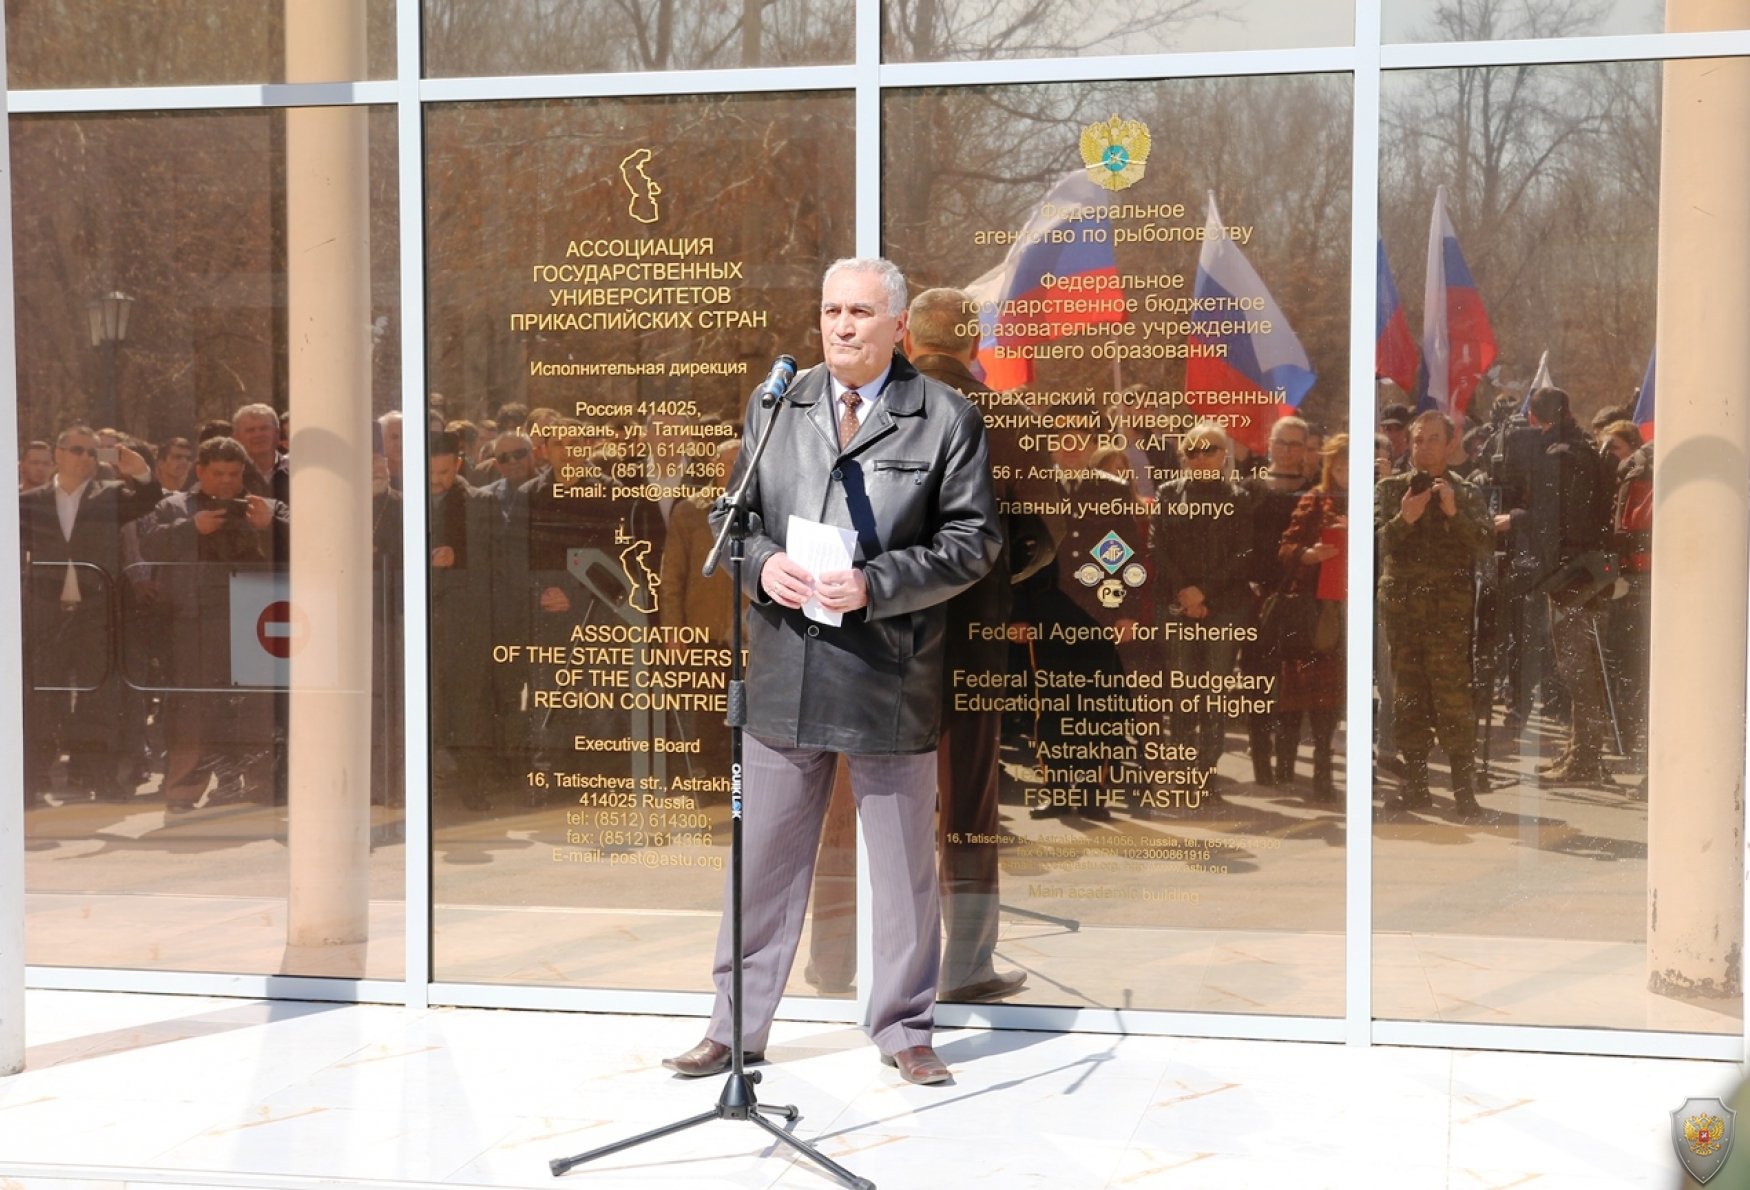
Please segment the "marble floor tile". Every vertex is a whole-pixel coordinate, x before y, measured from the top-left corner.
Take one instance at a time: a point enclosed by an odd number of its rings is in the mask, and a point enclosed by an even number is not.
[[[461,1113],[407,1113],[398,1111],[321,1108],[281,1109],[262,1104],[228,1114],[203,1131],[159,1152],[151,1164],[165,1168],[298,1174],[308,1176],[436,1181],[444,1179],[518,1126],[517,1118]]]
[[[0,1082],[0,1190],[163,1190],[175,1183],[212,1190],[422,1190],[426,1187],[684,1187],[688,1190],[830,1189],[833,1180],[753,1123],[720,1119],[608,1155],[555,1183],[547,1163],[711,1111],[727,1079],[678,1080],[659,1061],[696,1041],[701,1025],[692,1019],[32,991],[26,1004],[30,1067]],[[1724,1093],[1739,1075],[1729,1063],[1192,1038],[942,1030],[936,1041],[956,1077],[937,1088],[905,1085],[854,1027],[793,1021],[775,1025],[757,1089],[761,1103],[801,1109],[789,1131],[885,1190],[984,1190],[1250,1187],[1481,1190],[1674,1186],[1677,1167],[1669,1142],[1669,1111],[1688,1096]]]

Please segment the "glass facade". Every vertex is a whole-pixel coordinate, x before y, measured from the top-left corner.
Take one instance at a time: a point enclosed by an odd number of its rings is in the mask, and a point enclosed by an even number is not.
[[[1632,0],[1607,0],[1586,4],[1551,4],[1525,0],[1505,4],[1494,0],[1459,0],[1454,4],[1435,0],[1383,0],[1383,39],[1388,42],[1484,41],[1514,39],[1547,39],[1668,32],[1701,32],[1740,29],[1750,26],[1750,16],[1739,5]]]
[[[41,3],[36,0],[8,0],[5,10],[9,85],[14,88],[105,88],[301,82],[346,82],[390,78],[395,74],[396,17],[394,0],[356,0],[347,18],[362,22],[367,40],[364,58],[350,63],[288,72],[288,25],[285,7],[251,0],[73,0],[69,3]]]
[[[18,397],[24,614],[25,788],[31,963],[395,978],[402,974],[403,820],[399,493],[372,476],[371,420],[399,399],[396,132],[392,110],[357,108],[18,118],[12,128],[20,343]],[[336,703],[363,728],[347,764],[350,853],[298,838],[323,812],[288,791],[324,749],[342,749],[315,703]],[[308,266],[291,249],[333,215],[304,182],[310,134],[346,139],[357,153],[348,206],[348,257]],[[293,945],[287,915],[301,864],[357,885],[344,947]],[[363,325],[346,360],[353,388],[335,411],[333,350],[314,362],[291,340],[295,317],[346,300]],[[353,541],[355,556],[333,561],[313,548],[302,555],[290,510],[308,492],[312,508],[341,509],[364,533],[308,529],[313,545]],[[317,452],[332,438],[349,449],[322,469],[353,481],[337,507],[332,474],[303,472],[291,462],[306,413]]]
[[[1314,440],[1346,427],[1347,327],[1341,267],[1347,255],[1349,82],[1345,77],[1312,77],[908,91],[885,97],[882,246],[916,285],[971,289],[988,339],[980,353],[997,496],[1010,542],[1011,598],[1003,647],[978,648],[973,625],[950,625],[948,747],[984,713],[1002,720],[998,820],[944,836],[943,866],[976,872],[984,852],[1002,926],[998,954],[1025,953],[1038,979],[1015,999],[1027,1003],[1317,1015],[1339,1012],[1342,982],[1343,854],[1326,833],[1340,831],[1342,650],[1337,647],[1290,692],[1281,663],[1254,640],[1260,592],[1278,585],[1282,534],[1322,479]],[[1195,305],[1250,306],[1261,289],[1212,300],[1204,265],[1270,286],[1281,311],[1269,342],[1307,361],[1293,383],[1300,418],[1272,434],[1280,395],[1240,396],[1235,339],[1192,324]],[[982,787],[976,773],[943,783],[944,814]],[[1220,454],[1189,456],[1183,445],[1209,428]],[[1285,771],[1259,783],[1248,752]],[[1192,586],[1205,589],[1207,615],[1181,597]],[[1130,155],[1123,171],[1103,165],[1114,147]],[[1307,758],[1298,756],[1305,718],[1313,721]],[[1331,231],[1316,238],[1295,233],[1308,220]]]
[[[849,0],[701,0],[680,4],[665,0],[589,5],[555,4],[534,0],[422,0],[425,73],[432,77],[591,73],[815,65],[848,62],[853,58],[854,4]]]
[[[1595,1050],[1724,1045],[1740,1033],[1750,383],[1750,49],[1750,12],[1711,0],[1593,6],[1392,1],[1358,39],[1352,2],[1061,6],[870,0],[257,6],[7,3],[20,512],[25,921],[30,963],[76,983],[89,971],[305,977],[316,995],[379,995],[394,980],[437,1002],[701,1010],[730,859],[729,582],[700,574],[750,393],[779,353],[820,360],[819,279],[835,258],[884,254],[910,279],[914,363],[964,388],[984,414],[1004,550],[995,581],[950,605],[937,800],[946,1022],[1063,1028],[1194,1030],[1459,1045],[1472,1025],[1578,1030]],[[874,929],[844,773],[830,802],[786,1014],[857,1020]],[[420,74],[348,99],[322,84],[393,79]],[[242,99],[200,86],[286,84]],[[1713,30],[1718,51],[1664,33]]]
[[[1281,49],[1354,44],[1354,0],[1240,0],[1236,3],[1213,3],[1206,0],[1165,0],[1129,5],[1103,0],[1089,5],[1065,6],[1006,0],[993,5],[957,0],[884,0],[882,7],[883,59],[892,62],[937,62],[1021,58],[1047,58],[1199,51]]]
[[[428,380],[464,453],[461,480],[437,491],[454,467],[434,461],[431,512],[434,973],[459,982],[557,981],[584,986],[703,989],[718,916],[729,840],[725,666],[730,654],[727,574],[699,577],[713,538],[705,519],[737,447],[741,400],[781,345],[810,342],[820,271],[852,249],[853,155],[835,132],[853,121],[849,95],[829,94],[444,106],[427,116],[427,195],[431,199]],[[854,873],[849,833],[837,833],[822,867]],[[711,169],[696,169],[698,144],[712,145]]]

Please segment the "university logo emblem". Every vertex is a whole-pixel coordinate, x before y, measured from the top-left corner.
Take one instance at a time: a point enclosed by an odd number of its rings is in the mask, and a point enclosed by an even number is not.
[[[1716,1098],[1703,1099],[1693,1098],[1671,1113],[1674,1148],[1680,1162],[1691,1177],[1704,1185],[1721,1170],[1730,1154],[1734,1138],[1735,1111]]]
[[[1143,178],[1150,150],[1151,140],[1147,127],[1139,121],[1123,119],[1116,114],[1107,121],[1094,123],[1083,130],[1080,142],[1081,154],[1090,179],[1103,188],[1114,191],[1127,188]]]
[[[1084,563],[1075,572],[1075,578],[1085,586],[1094,587],[1102,581],[1102,574],[1100,568],[1092,563]]]
[[[1141,563],[1132,563],[1124,568],[1122,576],[1124,583],[1128,586],[1134,588],[1142,586],[1147,579],[1147,570]]]
[[[1115,574],[1134,554],[1134,550],[1113,530],[1090,550],[1091,555],[1102,565],[1108,574]]]
[[[659,198],[663,189],[645,171],[655,156],[649,148],[638,148],[621,160],[619,167],[621,178],[629,195],[628,213],[639,222],[654,225],[660,218]]]

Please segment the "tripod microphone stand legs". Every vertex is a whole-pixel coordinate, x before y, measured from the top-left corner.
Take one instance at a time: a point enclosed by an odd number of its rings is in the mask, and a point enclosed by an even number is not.
[[[759,1079],[759,1073],[731,1073],[715,1107],[711,1110],[575,1156],[550,1161],[549,1168],[554,1177],[562,1176],[578,1165],[716,1120],[746,1120],[758,1125],[776,1139],[815,1163],[854,1190],[876,1190],[873,1182],[859,1177],[830,1159],[810,1145],[769,1120],[766,1116],[780,1116],[791,1123],[801,1117],[795,1106],[768,1106],[757,1103],[752,1087]]]

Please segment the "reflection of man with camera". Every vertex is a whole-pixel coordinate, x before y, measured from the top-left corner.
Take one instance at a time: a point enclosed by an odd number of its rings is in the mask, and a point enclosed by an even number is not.
[[[1542,767],[1541,780],[1551,783],[1598,783],[1610,780],[1600,758],[1599,742],[1610,728],[1606,707],[1600,629],[1614,582],[1614,558],[1603,552],[1610,521],[1614,485],[1591,438],[1570,415],[1568,394],[1557,388],[1541,388],[1528,398],[1528,449],[1511,454],[1501,476],[1506,511],[1495,517],[1494,528],[1507,536],[1507,547],[1530,594],[1548,596],[1550,636],[1557,673],[1569,692],[1571,715],[1567,744],[1554,762]]]
[[[271,801],[275,796],[272,749],[278,696],[252,692],[215,692],[231,685],[229,571],[225,566],[175,566],[163,571],[172,614],[169,694],[166,699],[169,752],[164,787],[167,814],[191,811],[202,796],[215,765],[235,772],[242,789],[235,792],[222,786],[218,797]],[[148,562],[179,563],[266,564],[287,559],[290,516],[283,502],[245,492],[245,468],[251,465],[247,451],[235,438],[217,437],[201,442],[196,453],[194,490],[169,494],[138,525],[140,552]]]
[[[1410,471],[1385,477],[1377,486],[1375,522],[1382,568],[1378,597],[1391,655],[1396,738],[1406,766],[1399,804],[1408,809],[1429,806],[1428,755],[1436,736],[1448,757],[1457,812],[1466,817],[1480,812],[1473,793],[1476,735],[1471,693],[1471,646],[1475,563],[1491,546],[1491,525],[1481,496],[1474,486],[1448,471],[1447,459],[1455,429],[1446,415],[1431,411],[1419,415],[1410,426]]]

